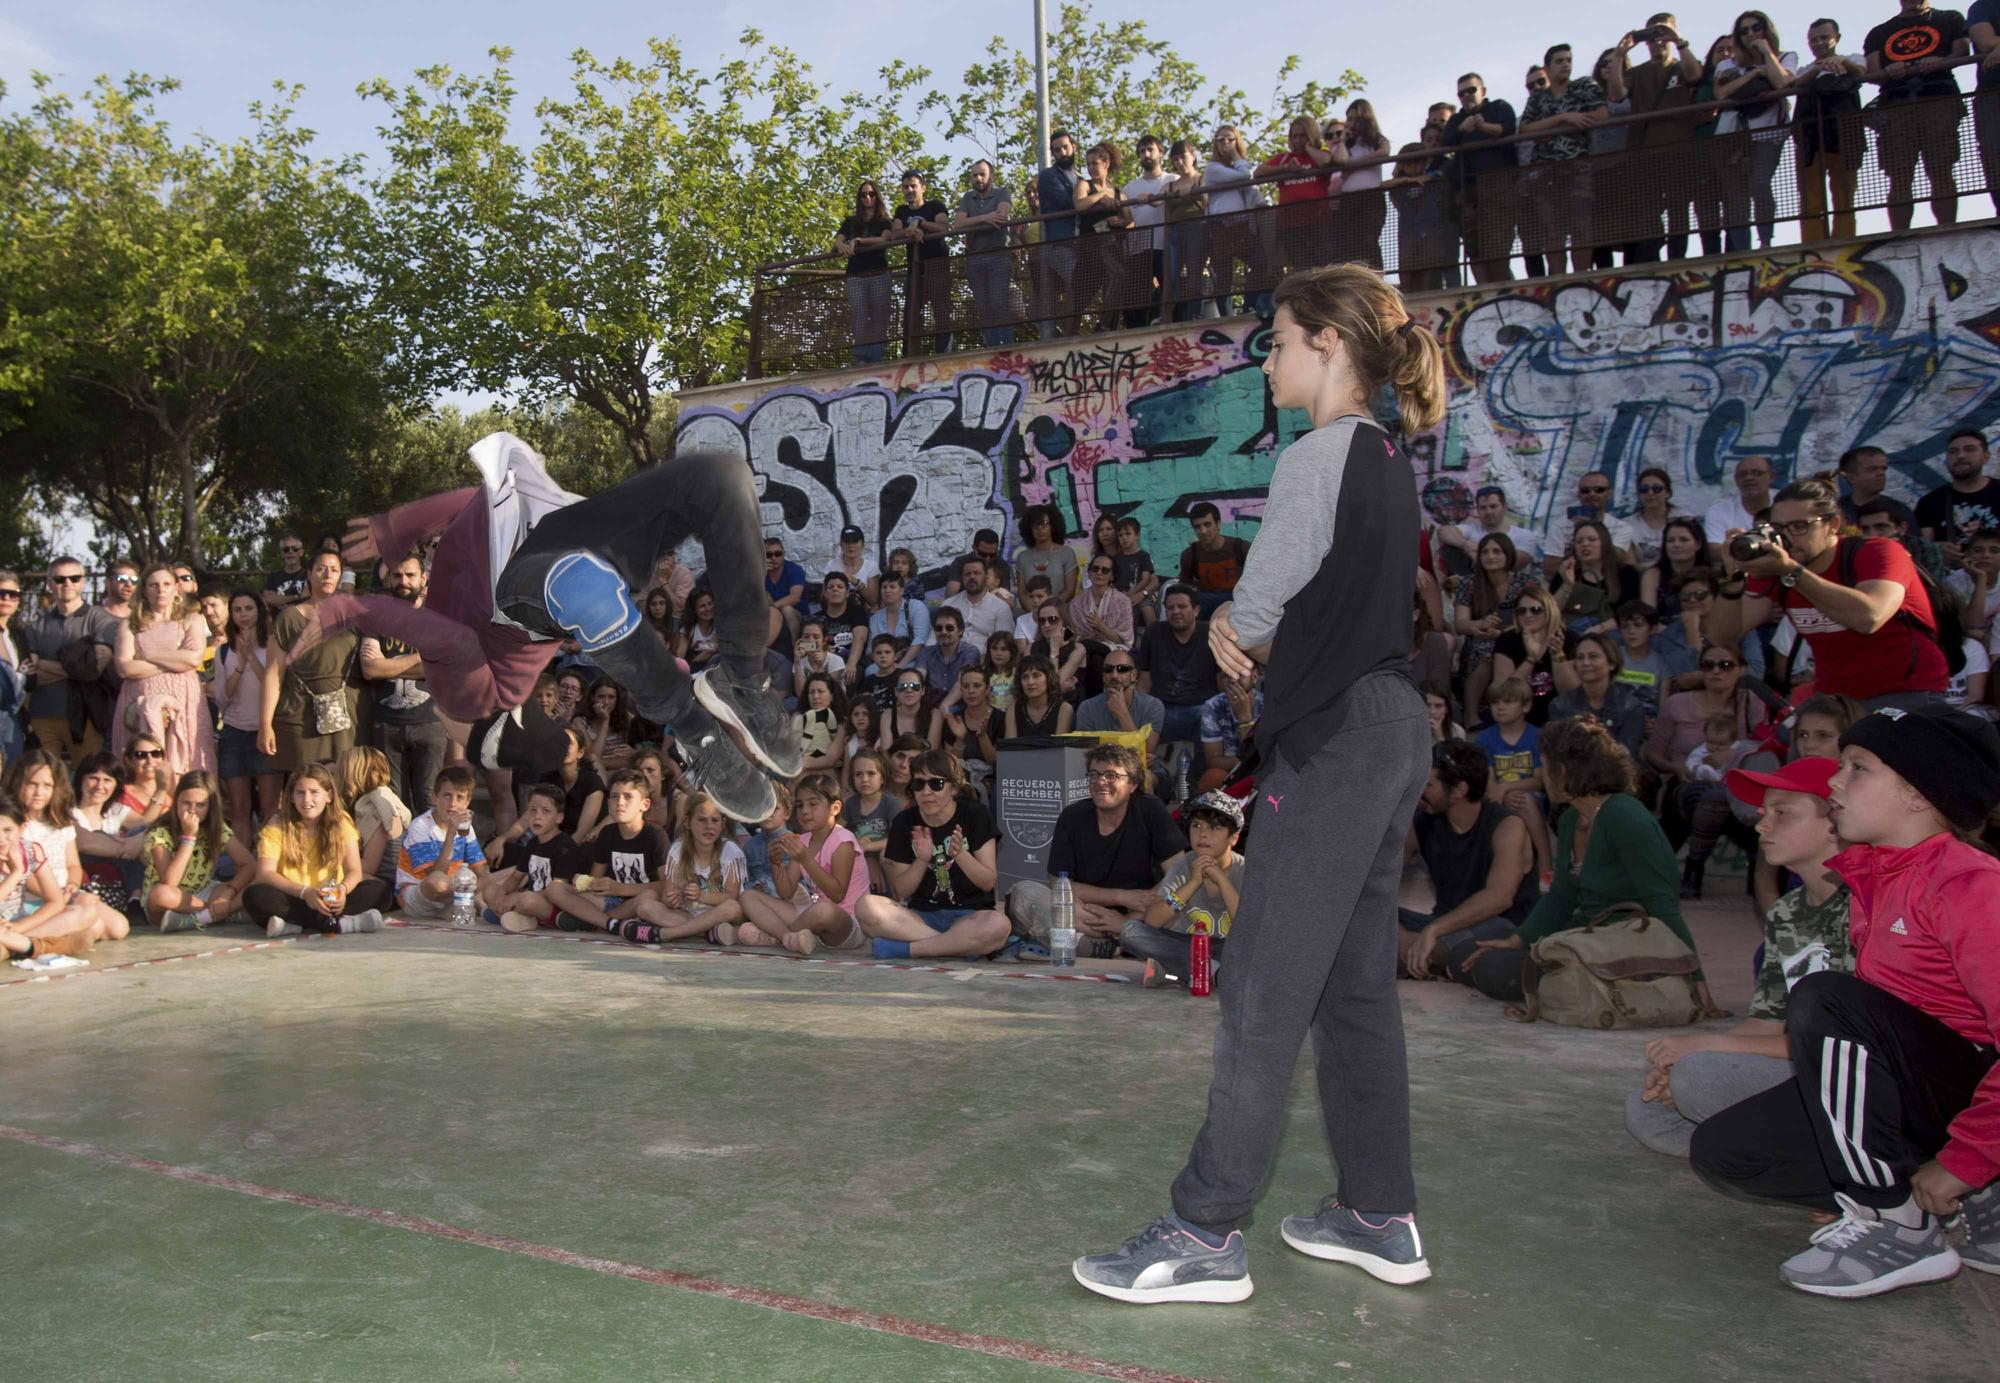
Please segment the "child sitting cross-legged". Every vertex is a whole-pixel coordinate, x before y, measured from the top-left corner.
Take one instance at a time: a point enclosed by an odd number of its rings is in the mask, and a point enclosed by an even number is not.
[[[198,770],[184,774],[176,786],[172,807],[148,835],[145,845],[144,905],[147,918],[163,932],[192,927],[198,929],[229,918],[237,910],[238,888],[215,879],[214,868],[225,856],[234,862],[238,884],[250,878],[257,862],[249,850],[236,840],[226,822],[217,783],[210,774]]]
[[[472,768],[463,763],[444,766],[433,779],[430,810],[414,819],[405,832],[398,858],[396,889],[401,908],[413,919],[435,919],[447,916],[452,902],[453,878],[461,866],[471,868],[477,880],[485,880],[486,857],[474,833],[471,809],[475,780]]]
[[[585,925],[633,940],[652,942],[662,939],[652,930],[661,907],[660,886],[666,875],[671,846],[665,830],[645,820],[651,803],[646,779],[640,771],[628,769],[613,774],[604,792],[606,823],[573,859],[579,874],[572,880],[554,876],[542,893],[558,911],[557,925],[568,931]]]
[[[1191,984],[1191,933],[1197,925],[1205,925],[1210,935],[1210,971],[1219,970],[1222,950],[1239,900],[1246,860],[1234,848],[1245,822],[1240,802],[1222,792],[1212,790],[1195,799],[1187,808],[1186,819],[1190,849],[1168,862],[1154,901],[1143,916],[1126,922],[1119,939],[1122,950],[1146,960],[1141,982],[1146,988]]]
[[[658,940],[672,940],[704,935],[715,944],[730,945],[736,942],[736,924],[744,915],[741,899],[747,870],[744,852],[728,834],[728,822],[714,800],[704,792],[690,793],[681,830],[669,853],[665,878],[647,916],[658,923]]]
[[[793,794],[800,832],[782,832],[769,837],[774,894],[746,890],[739,899],[747,921],[738,929],[737,942],[749,945],[778,945],[808,956],[821,942],[838,949],[861,949],[868,941],[852,914],[869,889],[868,870],[855,835],[839,823],[843,804],[835,778],[824,772],[804,777]]]
[[[262,827],[258,839],[256,876],[242,892],[243,909],[274,938],[309,930],[321,933],[374,932],[381,928],[381,909],[391,901],[389,886],[362,873],[358,835],[339,798],[332,772],[322,763],[309,763],[292,774],[282,811]]]
[[[558,909],[545,894],[552,882],[569,879],[577,871],[578,845],[560,829],[564,797],[558,786],[540,782],[528,789],[525,805],[513,826],[486,845],[487,854],[499,861],[481,887],[481,903],[489,915],[508,932],[528,932],[540,926],[554,926]]]

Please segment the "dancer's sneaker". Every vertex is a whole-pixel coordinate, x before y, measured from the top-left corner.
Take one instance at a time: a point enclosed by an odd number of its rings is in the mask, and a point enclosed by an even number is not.
[[[1206,1242],[1176,1216],[1166,1216],[1154,1221],[1115,1252],[1079,1257],[1073,1263],[1074,1278],[1089,1290],[1120,1301],[1137,1304],[1192,1302],[1230,1303],[1246,1300],[1254,1290],[1247,1266],[1247,1248],[1241,1231],[1231,1231],[1219,1247]]]
[[[801,773],[802,755],[795,720],[784,704],[782,691],[766,675],[748,681],[723,664],[710,668],[695,679],[695,694],[700,703],[721,722],[739,732],[750,755],[772,775],[788,781]],[[675,734],[681,734],[680,724],[675,725]]]
[[[1965,1232],[1965,1243],[1957,1250],[1964,1265],[1982,1272],[2000,1274],[2000,1180],[1995,1180],[1980,1190],[1961,1197],[1962,1226]]]
[[[686,770],[688,785],[710,794],[725,815],[750,825],[768,819],[776,806],[776,795],[769,778],[745,755],[721,723],[697,706],[679,719],[674,728],[675,750]]]
[[[1413,1214],[1369,1215],[1342,1205],[1336,1197],[1328,1196],[1312,1216],[1286,1216],[1281,1223],[1281,1235],[1287,1244],[1312,1257],[1359,1266],[1377,1279],[1403,1286],[1427,1280],[1431,1275]]]
[[[1868,1297],[1903,1287],[1947,1279],[1957,1274],[1962,1259],[1945,1239],[1941,1222],[1911,1202],[1890,1211],[1876,1210],[1837,1193],[1836,1198],[1844,1211],[1842,1218],[1813,1232],[1809,1247],[1780,1265],[1780,1280],[1803,1292],[1839,1298]]]

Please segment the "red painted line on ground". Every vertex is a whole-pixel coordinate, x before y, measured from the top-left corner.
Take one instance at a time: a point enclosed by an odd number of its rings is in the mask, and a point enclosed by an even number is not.
[[[1134,1383],[1201,1383],[1189,1377],[1098,1359],[1084,1354],[742,1285],[681,1271],[622,1262],[328,1197],[265,1186],[230,1176],[172,1164],[69,1139],[0,1124],[0,1139],[246,1196],[344,1216],[385,1227],[786,1313],[1007,1359]]]
[[[26,974],[19,978],[0,981],[0,988],[31,984],[44,984],[56,981],[87,978],[133,969],[283,947],[325,938],[319,934],[306,934],[300,936],[276,939],[254,940],[192,953],[177,953],[108,965],[91,964],[87,968]]]

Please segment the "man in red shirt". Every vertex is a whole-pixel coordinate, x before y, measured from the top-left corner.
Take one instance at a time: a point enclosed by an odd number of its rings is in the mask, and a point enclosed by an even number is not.
[[[1199,501],[1189,509],[1189,517],[1196,541],[1184,549],[1180,559],[1179,582],[1194,586],[1198,593],[1197,604],[1204,618],[1229,600],[1242,571],[1250,546],[1247,540],[1222,534],[1220,509],[1210,501]]]
[[[1769,519],[1783,540],[1769,552],[1750,561],[1737,561],[1723,538],[1724,564],[1730,573],[1704,621],[1703,634],[1709,643],[1734,649],[1745,631],[1760,627],[1779,607],[1811,648],[1816,665],[1815,686],[1820,693],[1848,695],[1875,709],[1888,705],[1913,706],[1942,701],[1950,673],[1936,636],[1937,620],[1912,558],[1901,545],[1886,539],[1842,539],[1838,494],[1830,484],[1802,479],[1783,488],[1773,500]],[[1842,562],[1842,541],[1858,544]]]
[[[1862,718],[1842,736],[1841,766],[1830,783],[1830,811],[1846,848],[1827,863],[1847,884],[1855,971],[1808,974],[1789,991],[1786,1026],[1794,1079],[1729,1108],[1695,1130],[1691,1154],[1696,1169],[1723,1190],[1843,1212],[1779,1269],[1781,1280],[1804,1292],[1849,1299],[1951,1277],[1963,1266],[2000,1274],[2000,931],[1992,922],[2000,900],[2000,863],[1954,834],[1978,829],[2000,798],[2000,735],[1986,719],[1940,703],[1912,709],[1890,707]],[[1956,1250],[1943,1234],[1944,1218],[1962,1214],[1965,1240]]]

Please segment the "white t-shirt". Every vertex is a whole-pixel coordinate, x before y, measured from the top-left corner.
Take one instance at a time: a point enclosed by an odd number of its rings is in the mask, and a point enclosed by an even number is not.
[[[1716,501],[1705,512],[1703,522],[1706,539],[1712,545],[1721,545],[1730,529],[1745,530],[1754,525],[1755,517],[1744,505],[1739,495]]]
[[[1943,586],[1962,603],[1971,596],[1974,588],[1973,574],[1963,568],[1948,573]],[[1991,623],[1996,612],[2000,607],[2000,579],[1996,579],[1988,591],[1982,616],[1985,622]]]
[[[1013,631],[1015,616],[1014,608],[1000,597],[984,591],[976,605],[966,593],[962,591],[944,600],[941,607],[957,611],[963,618],[966,642],[982,650],[992,634]]]
[[[879,565],[873,555],[865,555],[859,573],[847,573],[840,554],[836,552],[817,572],[809,572],[809,579],[823,578],[827,573],[840,572],[848,575],[851,589],[857,590],[865,596],[868,583],[879,579],[881,572]]]
[[[1341,191],[1350,192],[1380,188],[1387,164],[1375,164],[1353,168],[1341,167]],[[1352,159],[1364,159],[1389,155],[1392,151],[1386,140],[1381,140],[1375,148],[1368,148],[1350,141],[1346,145],[1347,156]]]
[[[40,821],[22,823],[20,836],[29,843],[39,847],[46,856],[48,866],[57,885],[66,888],[69,882],[67,867],[70,852],[74,845],[76,830],[73,825],[59,828]]]
[[[1718,119],[1715,132],[1719,135],[1745,128],[1756,130],[1766,129],[1788,122],[1788,102],[1780,97],[1769,101],[1766,109],[1762,113],[1751,115],[1745,122],[1741,110],[1724,111]],[[1733,57],[1720,60],[1714,74],[1717,83],[1739,76],[1744,70]],[[1796,52],[1784,51],[1778,55],[1779,66],[1788,74],[1796,73],[1799,65]]]
[[[827,652],[824,657],[824,666],[818,669],[810,668],[805,657],[801,657],[796,660],[794,666],[796,677],[810,676],[816,671],[831,677],[838,686],[846,680],[847,664],[838,654]]]
[[[1538,560],[1542,554],[1541,539],[1529,530],[1517,525],[1510,525],[1504,532],[1513,544],[1518,554],[1524,554]],[[1457,530],[1475,554],[1478,543],[1488,532],[1475,517],[1456,525]]]
[[[1567,551],[1575,522],[1564,513],[1551,519],[1547,535],[1540,543],[1539,550],[1542,555],[1561,555]],[[1624,518],[1607,514],[1600,519],[1608,531],[1615,546],[1629,553],[1636,542],[1630,525]]]
[[[1952,706],[1963,709],[1967,708],[1969,699],[1968,684],[1971,676],[1990,673],[1991,660],[1987,649],[1974,639],[1969,638],[1964,641],[1965,665],[1961,671],[1950,677],[1945,694],[1947,700]]]
[[[1038,635],[1037,619],[1035,611],[1025,611],[1014,621],[1013,634],[1016,641],[1024,645],[1031,644]]]
[[[1660,530],[1651,529],[1640,516],[1635,514],[1627,520],[1627,526],[1633,537],[1633,564],[1642,570],[1657,563],[1663,542],[1664,521]]]
[[[1136,199],[1155,196],[1164,191],[1175,181],[1174,177],[1163,172],[1149,176],[1143,174],[1131,180],[1120,190],[1129,203]],[[1135,227],[1160,227],[1164,224],[1165,202],[1151,202],[1143,204],[1127,205],[1126,212]],[[1163,230],[1155,229],[1150,233],[1151,249],[1161,251],[1164,247]],[[1138,238],[1134,236],[1128,243],[1129,248],[1137,249]]]
[[[747,861],[739,845],[726,837],[718,842],[716,861],[719,868],[708,873],[695,872],[694,887],[699,892],[724,892],[727,880],[732,876],[740,884],[747,880]],[[670,848],[666,869],[666,878],[675,879],[682,853],[681,841],[676,840]],[[692,917],[698,917],[712,906],[701,902],[684,902],[680,910]]]

